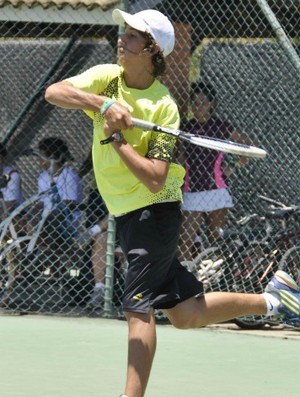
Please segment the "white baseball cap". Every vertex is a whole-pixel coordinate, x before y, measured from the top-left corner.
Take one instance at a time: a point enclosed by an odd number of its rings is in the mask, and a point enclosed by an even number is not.
[[[120,26],[124,26],[126,23],[133,28],[137,30],[142,32],[146,32],[150,34],[159,46],[164,56],[166,56],[170,54],[174,48],[175,42],[175,36],[174,29],[171,22],[165,15],[158,11],[150,9],[141,11],[134,14],[130,14],[119,9],[113,9],[112,17],[115,23]]]

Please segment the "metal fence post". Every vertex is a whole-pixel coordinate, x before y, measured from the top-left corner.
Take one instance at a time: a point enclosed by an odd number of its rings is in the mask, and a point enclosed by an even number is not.
[[[114,217],[110,214],[109,217],[107,235],[107,241],[106,264],[105,285],[104,306],[104,310],[103,317],[112,317],[113,309],[113,296],[114,276],[115,254],[115,242],[116,230]]]
[[[289,59],[295,67],[300,76],[300,60],[298,55],[281,25],[273,12],[268,4],[266,0],[256,0],[259,6],[267,19],[271,25],[274,32],[277,38],[279,43]]]
[[[116,226],[115,221],[113,216],[109,215],[109,219],[107,237],[107,244],[106,265],[105,286],[104,309],[103,317],[112,317],[113,313],[113,298],[114,276],[115,254],[115,246]],[[126,0],[120,1],[120,8],[125,11],[129,13],[130,5],[130,1]],[[123,33],[125,28],[120,27],[118,32],[119,38]]]

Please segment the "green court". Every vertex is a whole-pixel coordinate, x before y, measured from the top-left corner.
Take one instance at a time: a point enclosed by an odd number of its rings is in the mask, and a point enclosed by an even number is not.
[[[127,326],[125,321],[93,318],[71,318],[39,316],[0,316],[0,397],[118,397],[123,390],[127,350]],[[216,328],[208,328],[197,330],[179,331],[168,325],[158,325],[158,348],[146,396],[151,397],[268,397],[299,397],[300,353],[300,341],[295,338],[289,338],[247,334],[242,332],[226,331]]]

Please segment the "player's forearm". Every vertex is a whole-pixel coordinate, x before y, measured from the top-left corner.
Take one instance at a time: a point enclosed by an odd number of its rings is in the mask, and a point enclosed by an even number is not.
[[[138,154],[132,147],[132,146],[125,142],[120,143],[116,142],[113,142],[112,145],[131,172],[153,193],[157,193],[162,190],[165,184],[169,166],[167,162],[151,159],[146,158]]]
[[[107,98],[103,96],[92,94],[76,88],[71,84],[67,82],[59,82],[49,86],[46,90],[45,95],[45,100],[50,103],[57,106],[64,108],[71,109],[82,109],[94,111],[99,111],[99,110],[103,103]]]

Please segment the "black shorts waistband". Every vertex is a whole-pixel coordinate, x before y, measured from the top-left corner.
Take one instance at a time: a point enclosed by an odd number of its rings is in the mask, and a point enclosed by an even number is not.
[[[127,213],[126,214],[115,217],[116,222],[118,223],[122,223],[136,214],[147,209],[155,209],[159,211],[164,210],[175,210],[179,208],[181,204],[182,203],[178,201],[174,202],[173,201],[169,202],[164,202],[152,204],[151,205],[134,210]]]

